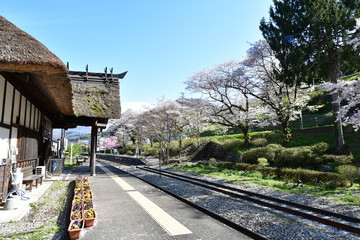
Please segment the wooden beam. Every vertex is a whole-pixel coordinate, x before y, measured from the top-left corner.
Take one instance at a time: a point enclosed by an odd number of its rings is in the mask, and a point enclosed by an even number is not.
[[[96,121],[95,125],[99,128],[101,129],[105,129],[107,125],[107,123],[101,123],[97,121]]]

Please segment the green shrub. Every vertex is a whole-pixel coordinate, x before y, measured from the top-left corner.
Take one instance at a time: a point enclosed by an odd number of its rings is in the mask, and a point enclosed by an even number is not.
[[[343,175],[336,173],[321,172],[312,170],[302,169],[282,168],[266,167],[262,167],[255,165],[244,163],[236,163],[236,164],[229,162],[218,162],[214,168],[207,163],[202,163],[201,166],[205,166],[210,169],[216,171],[220,171],[220,169],[226,169],[246,172],[247,173],[255,173],[260,172],[263,178],[266,177],[275,177],[281,179],[287,183],[292,182],[296,182],[299,180],[306,184],[309,184],[333,187],[338,186],[345,187],[349,187],[353,184]]]
[[[180,151],[180,149],[178,141],[171,141],[169,145],[169,147],[170,153],[169,151],[170,156],[178,156]]]
[[[256,147],[262,147],[266,146],[268,142],[267,143],[267,139],[263,138],[258,138],[253,140],[252,139],[251,144],[254,145]]]
[[[258,161],[258,165],[264,167],[269,165],[268,160],[265,158],[258,158],[257,163]]]
[[[271,166],[293,168],[308,168],[315,169],[319,167],[325,160],[320,156],[328,150],[329,146],[327,143],[322,142],[311,146],[296,147],[290,148],[285,148],[278,144],[270,144],[264,147],[253,148],[243,152],[242,155],[242,161],[246,163],[257,164],[257,160],[260,158],[266,158]]]
[[[152,147],[149,145],[143,145],[142,154],[145,156],[149,156],[158,157],[158,149],[156,147]]]
[[[212,166],[216,166],[217,162],[215,158],[210,158],[209,161],[209,165]]]
[[[134,152],[132,150],[128,149],[126,151],[126,155],[134,155]]]
[[[265,147],[253,148],[243,152],[242,155],[242,161],[246,163],[254,164],[258,164],[257,163],[258,158],[266,158],[269,162],[270,164],[273,163],[276,155],[276,148],[274,148],[268,145],[268,146]]]
[[[332,163],[336,163],[340,165],[347,164],[349,164],[353,162],[353,156],[351,155],[331,155],[327,154],[322,156],[321,159],[324,164]]]
[[[330,147],[329,144],[328,144],[324,142],[320,142],[320,143],[315,144],[312,146],[311,147],[312,152],[317,155],[320,156],[326,153],[326,152],[329,148]]]
[[[275,161],[275,165],[278,167],[287,167],[291,168],[306,167],[314,167],[318,166],[316,155],[314,155],[310,147],[296,147],[294,148],[285,148],[277,158]]]
[[[197,166],[202,166],[200,165],[206,166],[210,166],[210,165],[208,161],[199,161],[197,164]]]
[[[265,168],[261,168],[260,171],[264,178],[265,177],[276,177],[277,175],[277,168],[271,167],[263,167]]]
[[[352,165],[347,164],[345,165],[339,166],[338,170],[340,174],[344,175],[349,181],[350,179],[351,185],[360,175],[359,168]]]
[[[311,184],[319,184],[326,185],[333,184],[337,186],[340,186],[347,187],[351,186],[345,176],[335,173],[329,173],[303,169],[292,169],[284,168],[282,169],[277,169],[277,176],[287,182],[295,182],[299,180],[300,180],[304,183]]]
[[[258,171],[259,167],[258,165],[255,165],[243,163],[236,163],[234,167],[234,169],[238,171],[242,171],[250,173],[254,173]]]
[[[244,145],[244,139],[223,139],[221,142],[221,144],[224,150],[227,151],[234,150]]]
[[[235,163],[231,162],[218,162],[216,165],[216,167],[224,169],[234,169]]]

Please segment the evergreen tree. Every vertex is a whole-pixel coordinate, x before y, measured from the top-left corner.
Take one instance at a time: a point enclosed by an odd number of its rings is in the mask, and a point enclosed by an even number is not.
[[[348,73],[357,70],[360,62],[359,51],[354,49],[352,45],[347,43],[359,35],[359,31],[354,31],[356,24],[356,18],[359,17],[359,0],[274,0],[274,6],[270,8],[270,19],[267,23],[263,18],[260,24],[260,29],[280,62],[282,69],[277,73],[279,80],[291,85],[301,82],[322,81],[326,81],[336,83],[340,75],[344,72]],[[341,152],[344,145],[341,120],[336,121],[337,137],[337,150]],[[334,120],[339,110],[339,104],[335,103],[333,105]],[[336,102],[338,96],[335,92],[332,96],[333,101]]]

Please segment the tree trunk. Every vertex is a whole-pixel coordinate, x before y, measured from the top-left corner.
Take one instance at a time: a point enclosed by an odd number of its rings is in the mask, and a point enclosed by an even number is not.
[[[250,136],[249,131],[250,133],[249,126],[245,126],[247,127],[243,127],[241,128],[244,135],[245,145],[248,146],[250,145]]]
[[[179,140],[179,158],[181,158],[182,154],[182,134],[180,134],[179,138],[178,142]]]
[[[334,123],[335,130],[336,144],[336,153],[340,154],[343,152],[345,143],[344,138],[343,130],[342,125],[342,121],[340,117],[337,121],[336,119],[339,113],[340,108],[340,104],[334,102],[338,99],[338,95],[339,94],[335,93],[333,94],[332,95],[332,100],[333,102],[332,107]]]
[[[283,145],[285,145],[289,143],[291,139],[291,129],[289,127],[289,120],[287,119],[281,121],[282,129],[282,135]]]
[[[333,117],[335,121],[334,124],[335,129],[336,145],[336,153],[341,154],[344,148],[345,143],[344,138],[342,125],[342,121],[340,118],[337,122],[336,120],[339,113],[340,107],[340,103],[336,103],[337,99],[338,99],[339,95],[338,93],[333,93],[332,96],[332,101],[333,101],[332,105]],[[338,79],[339,67],[338,61],[336,61],[334,54],[329,54],[331,60],[332,59],[333,59],[332,63],[333,63],[329,69],[328,74],[328,78],[330,82],[336,84]]]
[[[196,135],[197,143],[197,147],[199,147],[201,143],[200,138],[200,131],[197,131]]]

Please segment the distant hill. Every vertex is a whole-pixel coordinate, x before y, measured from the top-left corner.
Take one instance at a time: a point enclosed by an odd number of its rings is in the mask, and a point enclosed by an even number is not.
[[[67,139],[71,142],[76,142],[79,140],[90,140],[91,138],[91,128],[89,127],[78,126],[77,128],[67,130],[66,135]]]
[[[71,142],[81,140],[90,140],[91,132],[91,128],[89,127],[79,126],[76,128],[68,129],[66,132],[66,138]],[[54,129],[53,136],[53,140],[56,140],[60,138],[61,137],[61,133],[60,129]]]
[[[91,127],[79,126],[76,128],[68,129],[67,132],[67,134],[79,133],[80,134],[90,134],[91,132]]]

